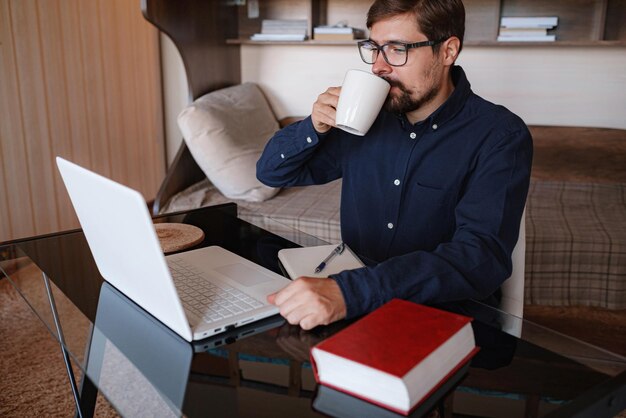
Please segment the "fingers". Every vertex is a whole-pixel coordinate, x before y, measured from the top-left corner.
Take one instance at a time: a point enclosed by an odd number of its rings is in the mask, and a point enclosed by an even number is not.
[[[300,279],[296,279],[279,291],[272,295],[275,295],[274,300],[274,305],[281,306],[289,299],[294,295],[298,293],[301,284]]]
[[[346,312],[345,301],[337,283],[331,279],[308,278],[304,277],[296,280],[278,292],[268,296],[268,301],[279,307],[281,315],[292,325],[300,325],[305,331],[319,325],[325,325],[345,317]]]
[[[309,329],[313,328],[318,325],[325,325],[325,321],[326,322],[319,312],[316,312],[314,306],[300,305],[293,307],[292,305],[291,309],[283,314],[282,309],[281,310],[281,314],[290,324],[295,325],[299,325],[305,329]],[[306,328],[303,327],[303,321],[306,320],[306,324],[310,327]]]
[[[299,324],[299,319],[311,309],[306,302],[308,297],[310,297],[306,284],[302,279],[298,279],[277,293],[275,300],[275,305],[279,307],[280,313],[289,323],[294,325]]]
[[[318,100],[314,103],[312,113],[312,119],[313,125],[317,132],[322,133],[327,132],[331,127],[335,126],[336,114],[336,109],[339,99],[340,87],[330,87],[325,92],[318,96]]]
[[[314,328],[319,325],[326,325],[328,324],[319,323],[318,319],[313,315],[308,315],[306,316],[300,320],[299,324],[302,329],[306,330],[310,330]]]
[[[277,304],[275,302],[276,294],[279,292],[276,292],[269,295],[268,294],[266,298],[268,302],[269,303],[273,305]]]
[[[332,107],[321,104],[316,103],[313,107],[312,117],[312,121],[314,129],[319,133],[324,133],[331,129],[331,128],[335,126],[336,114],[336,110]]]

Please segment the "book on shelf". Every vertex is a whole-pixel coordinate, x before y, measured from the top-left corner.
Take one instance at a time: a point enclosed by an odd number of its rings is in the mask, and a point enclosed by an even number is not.
[[[348,246],[344,244],[344,248],[342,252],[332,258],[320,272],[315,271],[320,264],[338,245],[334,244],[317,246],[283,249],[278,252],[280,264],[290,278],[293,279],[304,276],[309,277],[328,277],[329,275],[338,273],[342,271],[363,267],[363,263],[352,251]]]
[[[426,401],[462,368],[466,366],[473,355],[477,352],[470,318],[464,316],[398,299],[394,299],[386,304],[313,347],[311,351],[311,361],[317,382],[401,414],[406,415]]]
[[[256,41],[302,41],[307,39],[308,21],[306,20],[288,19],[264,19],[261,24],[261,32],[252,35],[249,39]]]
[[[313,28],[313,36],[315,40],[348,40],[361,39],[365,37],[365,32],[364,30],[351,27],[347,26],[318,26]]]
[[[504,42],[552,42],[556,40],[556,36],[547,32],[558,24],[558,17],[502,17],[497,41]]]
[[[305,27],[309,24],[307,19],[262,19],[262,28],[275,27],[286,27],[290,26],[295,27]]]
[[[499,36],[544,36],[548,35],[548,28],[511,28],[501,27],[499,31]]]
[[[518,36],[500,35],[497,37],[497,41],[502,42],[552,42],[556,40],[556,35],[534,36]]]
[[[308,26],[308,20],[275,19],[264,19],[261,24],[261,33],[267,34],[274,33],[288,33],[297,34],[306,33]]]
[[[500,23],[500,27],[511,28],[546,28],[548,29],[556,27],[558,23],[558,17],[554,16],[549,16],[547,17],[502,17]]]
[[[346,34],[331,34],[323,33],[321,34],[318,33],[314,34],[314,40],[323,41],[349,41],[357,39],[354,34],[350,33]]]
[[[254,41],[303,41],[307,38],[305,34],[280,34],[282,33],[268,34],[259,33],[251,36],[250,39]]]

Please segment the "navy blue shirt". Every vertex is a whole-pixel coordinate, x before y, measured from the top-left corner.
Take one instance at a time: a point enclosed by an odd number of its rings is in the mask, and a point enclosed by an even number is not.
[[[436,304],[472,298],[485,300],[494,299],[500,286],[512,273],[511,255],[518,238],[520,222],[528,191],[532,157],[532,139],[524,122],[505,108],[491,103],[473,93],[462,69],[456,65],[451,72],[455,89],[449,98],[424,121],[412,124],[403,116],[382,111],[365,137],[356,136],[334,128],[324,134],[316,134],[310,117],[281,130],[270,140],[257,164],[257,178],[266,185],[280,187],[320,184],[343,178],[341,201],[341,231],[343,241],[368,262],[368,266],[334,275],[346,301],[348,318],[369,312],[395,297],[421,303]]]

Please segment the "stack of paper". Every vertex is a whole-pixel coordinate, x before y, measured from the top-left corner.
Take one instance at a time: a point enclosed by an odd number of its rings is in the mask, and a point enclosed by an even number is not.
[[[364,38],[365,34],[364,30],[342,25],[336,25],[334,26],[318,26],[313,29],[313,36],[315,40],[320,40],[343,41]]]
[[[499,35],[497,41],[514,42],[518,41],[525,42],[548,42],[555,41],[556,38],[554,34],[549,34],[548,31],[555,28],[558,22],[558,17],[502,17],[501,20]]]
[[[251,40],[260,41],[304,41],[307,37],[308,20],[282,19],[263,19],[262,24],[261,33],[258,33],[251,36]]]

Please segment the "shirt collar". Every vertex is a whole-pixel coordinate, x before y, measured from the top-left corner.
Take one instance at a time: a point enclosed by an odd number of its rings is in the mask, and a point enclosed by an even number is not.
[[[442,125],[454,117],[464,106],[471,92],[471,87],[469,82],[466,77],[464,70],[459,66],[454,65],[451,69],[451,73],[452,81],[455,87],[453,92],[450,96],[430,117],[432,122]]]

